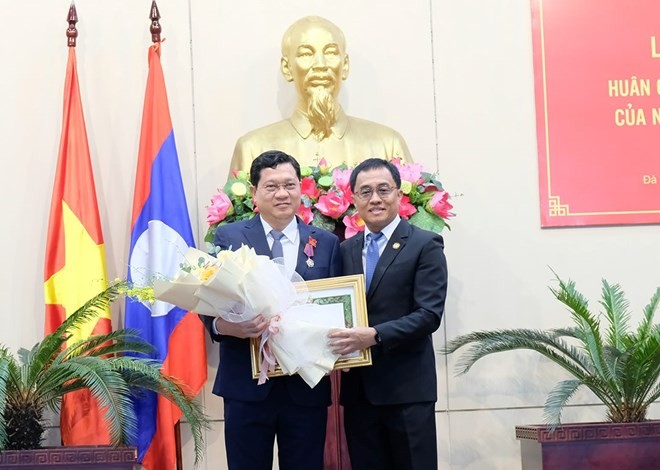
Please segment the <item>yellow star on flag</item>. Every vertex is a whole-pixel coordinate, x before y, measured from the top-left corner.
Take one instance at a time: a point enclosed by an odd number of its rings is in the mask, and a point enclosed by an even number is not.
[[[58,304],[63,306],[68,317],[87,301],[107,287],[105,252],[103,244],[97,245],[83,225],[66,203],[62,200],[62,219],[64,228],[65,246],[65,262],[63,268],[48,279],[45,284],[45,299],[47,304]],[[91,335],[98,318],[94,318],[73,332],[72,342],[83,339]],[[106,308],[102,316],[110,319],[110,310]]]

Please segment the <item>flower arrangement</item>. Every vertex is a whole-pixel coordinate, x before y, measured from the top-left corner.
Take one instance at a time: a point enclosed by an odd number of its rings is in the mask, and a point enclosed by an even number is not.
[[[239,171],[234,173],[234,178],[230,178],[225,184],[211,199],[211,203],[207,208],[207,216],[206,220],[209,225],[209,229],[205,237],[206,243],[212,243],[216,229],[219,225],[242,220],[252,218],[257,211],[254,205],[250,191],[250,185],[248,173],[244,171]]]
[[[352,169],[342,165],[331,169],[323,158],[317,166],[301,166],[301,186],[302,202],[296,214],[305,222],[332,232],[345,228],[344,237],[349,238],[364,230],[364,224],[353,204],[349,180]],[[442,185],[435,175],[425,171],[422,165],[417,163],[402,163],[398,158],[391,161],[400,172],[402,181],[401,188],[403,195],[400,206],[399,215],[414,225],[438,233],[448,226],[447,220],[454,216],[448,193],[444,191]],[[252,217],[259,211],[254,205],[249,190],[249,180],[246,171],[238,171],[212,198],[207,210],[207,221],[209,228],[205,237],[205,242],[212,243],[217,226]]]

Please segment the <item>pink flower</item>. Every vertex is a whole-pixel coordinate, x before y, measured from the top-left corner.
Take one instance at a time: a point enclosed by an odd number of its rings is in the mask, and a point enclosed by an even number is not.
[[[417,211],[414,205],[410,201],[408,196],[403,196],[401,200],[398,213],[402,218],[407,219]]]
[[[344,193],[345,198],[350,199],[352,196],[352,192],[350,186],[350,180],[351,170],[347,169],[343,170],[339,168],[334,169],[332,174],[335,186]]]
[[[319,161],[318,165],[319,171],[322,175],[329,173],[330,167],[324,157]]]
[[[300,204],[296,213],[306,224],[311,224],[313,217],[312,211],[310,207],[306,207],[304,204]]]
[[[429,202],[429,206],[432,211],[439,216],[444,219],[454,216],[455,215],[449,211],[454,207],[448,202],[449,194],[444,191],[439,191],[434,194],[432,198]]]
[[[347,239],[355,235],[360,232],[364,231],[365,227],[364,221],[357,212],[351,216],[345,216],[342,221],[346,227],[345,232],[345,238]]]
[[[416,163],[401,163],[400,159],[393,159],[392,162],[399,171],[402,181],[408,181],[414,184],[421,182],[422,178],[423,165]]]
[[[317,200],[320,194],[320,190],[317,187],[314,178],[310,176],[311,177],[306,177],[302,179],[301,184],[301,194],[308,196],[312,200]]]
[[[229,215],[233,214],[233,206],[231,201],[227,195],[221,190],[211,198],[211,205],[207,209],[207,223],[212,224],[218,223],[224,220]]]
[[[320,197],[318,202],[314,205],[322,214],[332,218],[338,219],[348,208],[350,204],[350,200],[345,197],[340,195],[335,191],[329,191],[327,194]]]

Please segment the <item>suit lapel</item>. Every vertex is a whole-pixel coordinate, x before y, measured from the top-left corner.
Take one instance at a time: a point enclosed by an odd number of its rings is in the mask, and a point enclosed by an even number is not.
[[[304,223],[300,219],[296,219],[298,220],[299,241],[297,263],[296,268],[296,272],[301,275],[305,280],[306,276],[306,271],[310,268],[307,264],[307,256],[304,252],[304,248],[308,241],[310,237],[313,237],[313,235],[316,230],[315,228]]]
[[[248,246],[252,246],[258,255],[271,256],[271,252],[263,228],[259,214],[247,222],[243,229],[243,235],[247,242]],[[240,248],[238,246],[234,249]]]
[[[405,248],[410,230],[410,226],[406,221],[402,219],[393,233],[377,263],[367,296],[367,300],[372,296],[386,271],[399,254]]]
[[[351,274],[364,274],[364,268],[362,260],[362,253],[364,245],[364,231],[363,231],[353,237],[350,241],[352,244],[349,251],[352,264],[352,268]]]

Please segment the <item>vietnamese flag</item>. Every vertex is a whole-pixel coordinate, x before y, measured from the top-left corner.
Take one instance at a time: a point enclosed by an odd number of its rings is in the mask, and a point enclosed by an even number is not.
[[[45,259],[45,301],[46,305],[45,334],[51,333],[70,315],[91,298],[107,287],[105,252],[89,150],[78,81],[75,48],[69,47],[64,93],[62,128],[58,160],[51,203]],[[103,418],[103,411],[97,407],[96,401],[87,389],[66,394],[62,402],[61,422],[61,434],[64,445],[109,444],[109,436]],[[73,335],[72,342],[84,339],[91,335],[108,333],[112,330],[110,313],[107,309],[102,314],[83,325]]]
[[[184,254],[194,242],[177,153],[160,56],[161,42],[149,47],[148,57],[149,67],[144,103],[133,205],[128,279],[138,285],[150,285],[156,277],[173,275],[177,273]],[[126,300],[125,327],[139,330],[142,337],[156,348],[152,358],[163,362],[162,371],[179,379],[193,396],[201,390],[207,378],[205,341],[205,329],[198,315],[158,300],[153,305]],[[163,397],[147,391],[134,399],[138,421],[138,461],[148,470],[173,470],[176,466],[176,448],[175,426],[182,414],[176,406]]]

